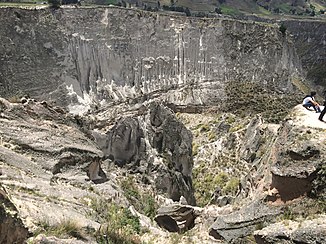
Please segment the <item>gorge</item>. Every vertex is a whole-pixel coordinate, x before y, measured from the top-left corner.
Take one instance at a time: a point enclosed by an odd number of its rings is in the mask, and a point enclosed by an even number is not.
[[[304,243],[322,243],[326,241],[325,202],[325,123],[317,120],[317,115],[299,105],[304,94],[315,88],[320,93],[325,87],[323,71],[317,74],[317,84],[309,79],[315,70],[322,70],[325,64],[325,33],[326,20],[284,20],[287,31],[281,32],[279,23],[237,20],[228,17],[212,18],[196,18],[115,7],[99,7],[23,9],[6,7],[0,9],[0,155],[1,243],[45,243],[244,243]]]

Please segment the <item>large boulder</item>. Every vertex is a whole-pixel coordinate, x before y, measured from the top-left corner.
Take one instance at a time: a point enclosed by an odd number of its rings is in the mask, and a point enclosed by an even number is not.
[[[269,221],[279,213],[279,209],[270,207],[259,201],[256,201],[246,206],[245,206],[238,211],[233,212],[229,214],[218,216],[212,226],[210,227],[209,234],[213,237],[218,240],[225,241],[228,243],[237,243],[244,237],[251,234],[260,225],[264,223]]]
[[[190,229],[194,226],[194,221],[196,217],[195,211],[193,207],[186,205],[175,204],[173,205],[166,206],[160,208],[155,218],[155,220],[158,224],[161,227],[171,232],[180,232],[178,233],[184,232]]]
[[[258,244],[262,244],[285,243],[289,244],[300,243],[310,244],[321,243],[326,243],[326,225],[325,220],[326,216],[322,215],[317,217],[313,219],[301,221],[293,221],[289,220],[273,224],[260,230],[254,232],[255,239]]]
[[[97,131],[92,132],[96,141],[106,157],[114,161],[117,165],[126,167],[137,173],[147,173],[155,183],[156,189],[163,193],[175,201],[179,200],[181,196],[184,196],[189,204],[195,204],[191,175],[193,166],[192,151],[192,136],[191,132],[187,130],[183,124],[177,120],[173,112],[163,105],[157,102],[153,102],[146,106],[142,114],[135,114],[120,118],[105,134]]]

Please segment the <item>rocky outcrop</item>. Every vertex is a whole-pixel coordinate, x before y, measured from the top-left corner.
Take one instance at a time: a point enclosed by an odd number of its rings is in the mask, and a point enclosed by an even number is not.
[[[300,222],[288,220],[279,223],[273,224],[258,231],[254,232],[256,243],[261,244],[284,243],[294,244],[295,243],[303,243],[307,244],[320,243],[326,243],[326,226],[325,221],[325,215],[309,220],[305,220]]]
[[[291,83],[292,75],[300,73],[300,65],[292,45],[276,26],[226,19],[211,19],[187,18],[180,16],[172,16],[138,10],[110,7],[108,8],[95,8],[61,9],[52,12],[46,9],[33,11],[20,9],[0,8],[0,16],[2,29],[0,42],[5,44],[0,51],[3,55],[1,61],[1,94],[8,97],[21,93],[27,93],[39,97],[45,94],[47,99],[51,98],[59,103],[67,105],[77,102],[86,106],[93,103],[107,101],[138,101],[159,96],[172,103],[187,105],[192,104],[223,104],[227,98],[225,87],[230,82],[242,83],[250,81],[269,90],[293,92],[295,89]],[[26,45],[19,45],[23,40]]]
[[[30,101],[29,103],[21,104],[8,104],[1,115],[1,135],[4,142],[15,145],[15,152],[28,151],[33,155],[33,159],[38,166],[34,170],[43,168],[50,171],[55,175],[66,173],[72,170],[74,171],[79,170],[89,174],[95,179],[94,172],[90,173],[89,168],[92,163],[98,164],[102,156],[102,153],[91,140],[84,136],[78,129],[77,124],[74,127],[75,119],[64,113],[58,112],[54,108],[39,102]],[[0,148],[4,153],[3,157],[7,162],[11,162],[13,152],[11,152],[5,147]],[[98,168],[97,174],[100,179],[100,168]]]
[[[245,206],[241,209],[230,214],[218,216],[213,225],[210,227],[209,234],[218,240],[225,241],[228,243],[240,243],[241,239],[252,233],[258,226],[270,221],[279,213],[279,210],[275,208],[274,209],[266,205],[258,201],[254,202],[247,206]]]
[[[272,165],[271,169],[272,177],[271,188],[275,188],[277,191],[269,198],[274,201],[280,199],[284,202],[309,194],[312,189],[313,183],[316,178],[321,165],[323,165],[325,161],[325,148],[324,143],[325,139],[323,133],[319,132],[320,128],[318,126],[319,121],[316,120],[314,126],[304,125],[311,120],[316,114],[303,108],[302,106],[298,105],[293,112],[293,118],[289,118],[280,129],[276,143],[272,150],[274,153],[271,161]],[[300,118],[299,114],[307,120],[299,123],[298,119]],[[305,117],[301,115],[306,115]]]
[[[94,137],[104,154],[104,156],[109,158],[120,166],[125,166],[130,169],[135,173],[140,173],[149,175],[155,183],[156,189],[167,194],[167,196],[175,201],[179,200],[181,196],[184,196],[189,204],[195,204],[193,193],[192,179],[191,179],[193,163],[192,156],[192,134],[175,117],[171,110],[159,103],[153,102],[144,108],[143,114],[123,117],[117,121],[115,125],[104,134],[96,131],[92,132]]]
[[[160,208],[155,218],[155,220],[158,224],[161,227],[171,232],[175,232],[182,233],[190,229],[194,226],[194,222],[196,217],[196,214],[194,208],[190,206],[175,204],[177,205],[172,205]]]
[[[108,182],[107,177],[108,172],[104,173],[102,169],[102,152],[92,140],[86,137],[79,127],[75,118],[57,107],[45,103],[30,100],[26,103],[11,103],[1,98],[0,125],[0,162],[2,173],[0,177],[1,184],[6,190],[17,209],[17,216],[21,219],[28,230],[34,232],[42,222],[51,226],[66,220],[79,223],[81,227],[88,228],[95,230],[99,227],[99,223],[95,222],[86,215],[88,206],[82,203],[83,199],[91,199],[97,196],[94,192],[95,184],[101,182],[103,194],[110,199],[119,194],[114,182]],[[126,202],[122,197],[121,203]]]
[[[0,184],[0,234],[1,232],[0,239],[0,243],[5,244],[18,243],[22,243],[28,238],[30,234],[18,216],[16,207],[12,203],[9,199],[5,190],[4,190]]]

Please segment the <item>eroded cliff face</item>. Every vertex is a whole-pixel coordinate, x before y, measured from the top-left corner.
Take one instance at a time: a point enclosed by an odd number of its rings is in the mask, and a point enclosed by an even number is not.
[[[9,97],[20,91],[34,96],[52,98],[66,105],[77,101],[86,104],[103,101],[115,101],[120,102],[128,100],[142,101],[155,96],[160,96],[167,101],[179,104],[217,104],[226,99],[226,85],[231,82],[254,82],[269,90],[290,92],[294,90],[291,80],[294,75],[299,75],[301,71],[300,65],[292,45],[276,26],[224,19],[205,19],[171,16],[137,10],[113,8],[82,9],[60,9],[56,11],[42,10],[0,9],[1,39],[1,94]],[[69,98],[61,95],[69,92]]]
[[[326,56],[326,38],[324,33],[326,32],[326,24],[325,20],[318,19],[316,20],[288,20],[284,22],[288,32],[292,34],[297,53],[299,56],[304,70],[308,79],[316,84],[325,88],[326,82],[325,76]]]

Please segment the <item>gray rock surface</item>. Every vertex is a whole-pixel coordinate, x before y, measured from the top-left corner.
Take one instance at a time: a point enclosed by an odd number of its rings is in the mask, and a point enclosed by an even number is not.
[[[147,105],[141,115],[137,114],[130,116],[123,117],[117,121],[115,125],[108,130],[105,134],[94,131],[93,135],[98,144],[101,148],[105,156],[111,159],[119,166],[125,166],[130,169],[135,173],[141,173],[150,176],[156,187],[161,192],[167,194],[167,196],[175,201],[179,201],[180,197],[184,196],[189,204],[195,204],[193,193],[192,179],[191,179],[193,163],[192,154],[192,136],[182,123],[178,121],[172,111],[158,102],[154,102]]]
[[[118,193],[119,189],[114,189],[115,184],[114,180],[106,181],[108,172],[104,173],[100,164],[103,153],[91,139],[87,138],[77,125],[75,118],[54,107],[38,102],[24,104],[16,103],[10,103],[1,99],[1,105],[0,120],[0,163],[1,169],[0,182],[10,196],[11,201],[15,205],[19,217],[29,231],[34,231],[40,223],[44,222],[53,225],[66,220],[77,221],[81,227],[97,229],[99,224],[87,216],[88,206],[82,203],[98,196],[94,191],[94,188],[108,198],[114,198]],[[97,188],[93,182],[98,182],[99,180],[103,182],[103,186]],[[123,203],[123,197],[120,202]]]
[[[292,76],[301,72],[300,64],[292,44],[282,34],[275,25],[225,19],[212,19],[186,18],[182,16],[172,16],[144,11],[109,7],[110,8],[95,8],[61,9],[52,12],[48,9],[32,10],[0,8],[1,42],[5,44],[0,47],[1,59],[0,95],[9,97],[17,94],[26,93],[34,96],[50,98],[64,105],[78,103],[87,106],[92,103],[105,100],[118,102],[132,100],[137,102],[147,98],[159,96],[168,101],[178,104],[222,104],[227,98],[226,87],[229,82],[252,82],[269,90],[293,92],[295,88],[291,82]],[[75,111],[77,107],[70,107],[71,111]]]
[[[209,234],[218,240],[225,241],[228,243],[239,243],[243,237],[245,237],[254,231],[257,227],[259,225],[270,220],[279,213],[279,209],[270,207],[261,202],[257,201],[243,207],[238,211],[232,212],[231,214],[223,215],[219,215],[211,227],[210,226]]]
[[[317,176],[317,173],[325,161],[325,151],[324,136],[318,127],[309,127],[294,123],[291,119],[290,121],[284,123],[279,132],[277,140],[272,151],[273,155],[271,158],[271,167],[272,179],[271,188],[275,188],[278,192],[270,199],[274,201],[278,199],[285,201],[291,200],[305,195],[310,194],[315,180]],[[319,187],[320,191],[322,191],[323,187]],[[301,112],[306,109],[300,108]]]
[[[293,41],[296,48],[296,51],[301,61],[304,70],[305,70],[308,80],[311,80],[315,82],[315,85],[320,85],[320,92],[323,92],[326,77],[324,68],[322,68],[326,66],[326,53],[325,49],[326,41],[325,35],[320,34],[326,32],[326,25],[325,18],[323,21],[322,19],[316,20],[311,19],[307,21],[297,20],[290,20],[288,19],[283,22],[287,29],[287,33],[293,35]]]
[[[165,207],[161,207],[158,211],[157,215],[155,216],[155,220],[158,224],[161,227],[171,232],[177,232],[182,233],[190,229],[194,226],[194,223],[196,216],[195,212],[193,207],[185,205],[182,205],[176,204],[174,205],[167,206]]]
[[[22,243],[28,238],[29,234],[28,229],[24,225],[18,215],[18,212],[16,208],[9,199],[7,194],[0,184],[0,239],[0,243],[5,244],[18,243]]]
[[[299,243],[311,244],[322,243],[326,243],[326,232],[325,215],[321,215],[323,216],[318,216],[312,219],[307,220],[303,220],[299,222],[290,220],[277,223],[271,225],[260,230],[254,232],[255,239],[258,244],[286,243],[290,244]]]

